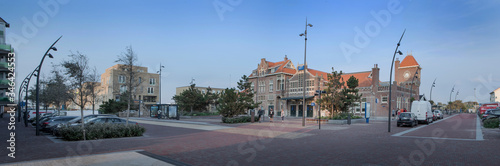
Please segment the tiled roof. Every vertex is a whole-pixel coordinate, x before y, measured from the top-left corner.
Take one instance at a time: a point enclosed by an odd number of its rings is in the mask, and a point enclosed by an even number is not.
[[[372,82],[372,79],[370,78],[369,77],[371,73],[371,71],[366,71],[366,72],[348,73],[344,73],[342,76],[342,77],[345,83],[351,76],[353,76],[358,79],[359,82],[358,87],[367,87],[371,86]],[[308,72],[315,76],[317,75],[320,76],[322,75],[325,81],[326,80],[328,79],[328,76],[326,75],[331,74],[317,70],[311,69],[309,67]]]
[[[309,68],[308,67],[307,71],[314,76],[322,76],[324,80],[327,80],[328,78],[327,73],[328,75],[328,73],[321,71]]]
[[[400,65],[400,67],[418,66],[419,66],[419,65],[415,59],[412,55],[407,55],[403,60]]]
[[[365,71],[367,72],[350,73],[346,73],[342,75],[342,77],[344,80],[344,82],[348,82],[347,81],[351,76],[353,76],[358,79],[358,87],[368,87],[372,85],[372,79],[370,78],[369,77],[371,73],[371,71]]]
[[[285,68],[285,65],[290,62],[291,64],[291,61],[290,60],[287,60],[283,61],[275,62],[265,61],[265,63],[267,63],[268,68],[274,68],[278,66],[279,66],[277,70],[273,73],[281,73],[281,72],[285,73],[292,74],[292,75],[296,73],[296,71],[295,69]],[[253,76],[253,72],[252,75],[251,73],[249,77],[251,77]]]

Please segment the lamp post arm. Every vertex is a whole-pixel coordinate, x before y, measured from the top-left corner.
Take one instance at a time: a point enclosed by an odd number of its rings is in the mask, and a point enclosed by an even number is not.
[[[63,37],[61,36],[49,47],[43,56],[41,61],[38,67],[37,73],[36,90],[36,136],[39,136],[40,134],[39,113],[39,104],[40,106],[39,97],[39,83],[40,71],[44,60],[50,50],[54,48],[52,47]]]
[[[391,108],[392,92],[392,74],[394,63],[395,56],[398,51],[398,47],[400,46],[400,43],[405,33],[406,29],[405,29],[399,41],[395,50],[391,64],[390,76],[390,80],[389,85],[390,85],[389,90],[389,99],[388,122],[388,132],[390,132],[391,122]]]

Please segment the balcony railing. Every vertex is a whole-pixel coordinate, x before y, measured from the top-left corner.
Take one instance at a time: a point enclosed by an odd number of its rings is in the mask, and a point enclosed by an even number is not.
[[[9,51],[9,52],[13,52],[11,45],[0,44],[0,50]]]

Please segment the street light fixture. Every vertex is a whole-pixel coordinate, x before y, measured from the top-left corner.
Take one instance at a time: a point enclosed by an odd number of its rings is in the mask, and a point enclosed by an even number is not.
[[[406,29],[405,29],[398,43],[394,53],[391,65],[390,75],[390,79],[389,86],[390,84],[389,91],[389,98],[388,121],[388,132],[390,132],[391,122],[391,109],[392,91],[392,74],[394,63],[394,61],[396,54],[402,55],[402,53],[398,48],[400,45],[400,43],[405,33]]]
[[[418,75],[418,68],[417,71],[415,73],[413,79],[412,77],[412,82],[410,90],[410,99],[411,99],[413,95],[412,86],[413,88],[414,79],[419,77],[418,76],[417,73]]]
[[[307,18],[306,17],[305,32],[299,35],[300,36],[304,36],[305,38],[305,45],[304,54],[303,75],[303,109],[302,126],[305,126],[305,115],[307,112],[307,105],[305,96],[306,90],[306,57],[307,39],[307,29],[308,25],[310,27],[314,26],[312,24],[308,24],[307,22]]]
[[[58,49],[53,46],[63,37],[61,36],[52,44],[43,56],[37,69],[37,75],[34,75],[37,77],[36,86],[36,136],[39,136],[40,134],[39,113],[39,107],[40,103],[39,98],[39,88],[40,90],[39,83],[39,78],[42,65],[44,60],[47,55],[50,57],[48,58],[53,58],[53,56],[48,52],[51,50],[58,51],[56,50]]]
[[[459,91],[458,89],[455,97],[455,101],[459,93]]]
[[[450,98],[449,102],[451,103],[451,96],[454,91],[454,89],[455,85],[454,85],[450,93]]]
[[[437,78],[435,78],[435,81],[434,79],[433,83],[431,87],[430,94],[430,100],[432,100],[432,88],[435,87],[435,82]]]

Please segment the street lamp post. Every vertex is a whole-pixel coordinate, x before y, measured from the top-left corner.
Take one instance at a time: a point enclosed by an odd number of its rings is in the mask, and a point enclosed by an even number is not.
[[[48,48],[46,52],[43,56],[38,67],[37,73],[36,78],[37,76],[36,87],[36,136],[39,136],[40,134],[39,114],[39,107],[40,103],[39,100],[39,80],[41,68],[44,60],[46,56],[49,56],[49,58],[53,58],[53,56],[48,52],[51,50],[57,51],[57,49],[53,46],[63,37],[61,36]]]
[[[459,93],[459,91],[458,89],[455,97],[455,101]]]
[[[435,83],[436,79],[437,79],[436,77],[435,80],[434,80],[430,90],[430,100],[432,100],[432,88],[435,87]]]
[[[163,68],[165,67],[161,65],[161,62],[160,64],[160,70],[156,73],[159,73],[159,85],[160,83],[159,90],[159,102],[160,106],[162,101],[161,100],[161,84],[162,86],[161,82],[162,84],[161,78],[162,68]]]
[[[388,132],[392,131],[391,130],[391,109],[392,91],[392,74],[394,62],[395,56],[398,52],[399,55],[402,55],[402,52],[398,50],[398,48],[400,45],[400,43],[405,33],[406,29],[405,29],[399,41],[395,50],[391,64],[390,76],[390,80],[389,85],[390,85],[389,90],[389,99],[388,122]]]
[[[453,91],[454,93],[454,89],[455,85],[454,85],[450,93],[450,97],[449,101],[451,104],[451,97]]]
[[[305,96],[306,90],[306,57],[307,39],[307,29],[308,25],[310,27],[314,26],[312,24],[308,24],[307,22],[307,18],[306,17],[305,32],[299,35],[300,36],[304,36],[305,38],[305,45],[304,54],[303,75],[303,113],[302,122],[302,126],[305,126],[305,115],[307,112],[307,105]]]
[[[27,118],[28,111],[27,113],[28,107],[28,101],[27,103],[28,97],[29,83],[33,75],[37,75],[35,73],[38,69],[38,65],[37,68],[32,72],[25,78],[20,86],[19,94],[19,98],[18,100],[19,102],[22,101],[22,92],[26,92],[25,99],[26,97],[25,105],[25,109],[23,118],[24,118],[25,127],[27,127]],[[19,112],[18,119],[18,123],[20,119],[20,114]],[[21,110],[20,108],[19,110]]]

